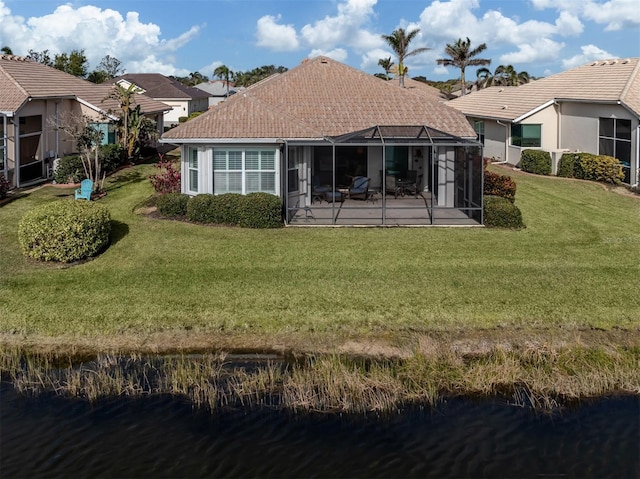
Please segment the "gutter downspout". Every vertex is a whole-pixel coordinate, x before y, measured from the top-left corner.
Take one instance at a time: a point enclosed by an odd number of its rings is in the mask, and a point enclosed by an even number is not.
[[[631,172],[635,177],[635,182],[632,186],[637,188],[640,183],[639,173],[640,171],[640,118],[639,123],[636,129],[636,140],[635,169]]]
[[[501,126],[505,127],[505,157],[504,161],[493,163],[496,164],[504,164],[508,163],[508,141],[509,137],[508,133],[509,125],[507,124],[501,123],[500,120],[496,120],[497,124]]]

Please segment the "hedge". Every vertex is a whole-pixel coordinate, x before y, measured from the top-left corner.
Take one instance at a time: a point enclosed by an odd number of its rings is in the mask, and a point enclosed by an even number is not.
[[[240,226],[248,228],[276,228],[283,226],[282,206],[281,199],[274,195],[266,193],[250,193],[242,198],[240,210]]]
[[[488,195],[484,197],[484,225],[490,227],[516,228],[520,228],[524,227],[521,213],[518,207],[506,198]]]
[[[515,200],[516,188],[516,184],[510,176],[502,175],[489,171],[484,171],[484,195],[489,195],[502,197],[514,202]]]
[[[72,262],[97,255],[108,246],[110,240],[111,224],[110,214],[106,207],[94,202],[74,200],[61,200],[42,205],[27,212],[20,221],[18,229],[18,240],[24,254],[35,259],[45,261]]]
[[[187,213],[187,206],[190,199],[189,195],[178,193],[168,193],[158,197],[156,204],[159,213],[164,216],[174,218],[184,217]]]
[[[215,196],[211,194],[200,194],[190,198],[187,205],[187,218],[191,221],[203,223],[216,223],[216,216],[214,203],[215,201]]]
[[[526,172],[542,175],[550,175],[552,170],[551,165],[551,157],[548,151],[527,149],[522,151],[520,163],[520,168]]]
[[[588,153],[565,153],[561,158],[558,168],[558,176],[567,177],[618,184],[624,177],[624,173],[622,165],[618,159],[604,155],[596,155]]]

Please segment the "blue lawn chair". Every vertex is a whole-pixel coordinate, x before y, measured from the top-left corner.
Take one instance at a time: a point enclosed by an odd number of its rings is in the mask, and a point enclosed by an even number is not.
[[[81,182],[81,186],[79,189],[75,189],[75,199],[85,199],[89,201],[91,200],[91,196],[93,189],[93,181],[89,179],[86,179]]]

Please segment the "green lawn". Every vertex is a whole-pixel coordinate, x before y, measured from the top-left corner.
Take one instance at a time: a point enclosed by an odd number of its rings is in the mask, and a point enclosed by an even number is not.
[[[266,230],[212,227],[148,218],[133,211],[153,193],[146,176],[154,171],[148,164],[122,171],[108,186],[108,195],[100,200],[111,212],[114,223],[114,242],[104,254],[89,262],[69,267],[32,262],[22,255],[17,244],[17,225],[22,215],[37,204],[72,194],[72,190],[44,187],[0,207],[0,335],[26,337],[61,336],[79,338],[172,332],[277,335],[317,333],[344,335],[391,335],[487,328],[545,329],[626,328],[637,334],[640,323],[640,200],[607,191],[599,184],[511,173],[517,184],[516,204],[521,208],[527,229],[517,231],[478,228],[293,228]]]

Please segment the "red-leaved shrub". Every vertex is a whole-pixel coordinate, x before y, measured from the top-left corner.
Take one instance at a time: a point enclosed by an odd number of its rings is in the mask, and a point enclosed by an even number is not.
[[[175,169],[174,164],[170,161],[164,161],[161,155],[160,159],[156,166],[160,171],[158,174],[149,176],[150,181],[156,192],[161,194],[172,193],[180,193],[181,189],[181,174],[179,169]]]

